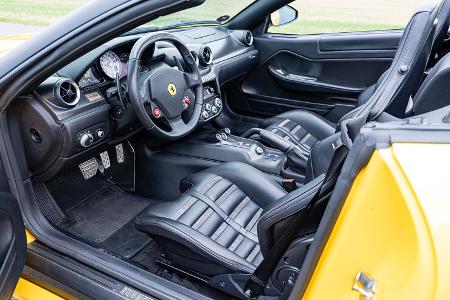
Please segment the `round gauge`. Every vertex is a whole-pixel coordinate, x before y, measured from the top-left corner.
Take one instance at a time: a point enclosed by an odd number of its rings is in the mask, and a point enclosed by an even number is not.
[[[129,55],[130,54],[124,53],[120,55],[120,59],[122,67],[121,73],[120,74],[120,78],[127,76],[128,71],[128,67]]]
[[[116,78],[117,74],[121,75],[122,71],[122,64],[120,58],[114,52],[110,51],[108,51],[100,57],[100,66],[102,70],[109,78],[114,79]]]

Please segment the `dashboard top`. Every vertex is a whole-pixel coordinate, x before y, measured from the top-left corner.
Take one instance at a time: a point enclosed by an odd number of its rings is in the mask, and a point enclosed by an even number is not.
[[[58,76],[68,78],[76,82],[82,80],[80,87],[91,84],[90,80],[91,76],[94,84],[99,80],[110,81],[115,73],[112,69],[117,68],[121,77],[125,76],[127,72],[127,61],[129,53],[134,44],[143,34],[125,36],[116,38],[108,42],[93,50],[59,70],[56,74]],[[181,40],[201,62],[203,54],[201,51],[208,47],[211,51],[213,64],[224,60],[240,52],[248,50],[249,45],[245,35],[246,31],[232,31],[220,26],[215,26],[211,27],[197,27],[185,29],[167,30]],[[176,62],[173,57],[180,58],[178,51],[170,43],[162,42],[158,42],[152,56],[147,57],[147,62],[154,61],[163,61],[167,64],[172,67],[176,66]],[[200,71],[203,74],[210,70],[207,64],[200,64]],[[90,69],[94,66],[94,70]]]

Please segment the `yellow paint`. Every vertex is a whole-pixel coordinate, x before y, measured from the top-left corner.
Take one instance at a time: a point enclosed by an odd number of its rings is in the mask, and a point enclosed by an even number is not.
[[[34,236],[30,234],[28,230],[26,230],[26,238],[27,244],[29,244],[36,240]]]
[[[13,295],[14,298],[20,300],[40,300],[44,299],[49,300],[57,300],[64,299],[56,295],[42,287],[35,284],[23,278],[20,278],[17,285]],[[26,231],[26,236],[27,244],[29,244],[36,240],[34,236],[28,231]]]
[[[9,36],[0,37],[0,58],[8,52],[13,49],[17,47],[26,41],[30,39],[35,34],[29,33],[31,34],[23,34],[19,35]]]
[[[22,300],[61,300],[64,299],[60,297],[41,287],[27,280],[20,278],[13,296],[15,299]]]
[[[175,84],[171,82],[172,83],[169,83],[167,88],[168,90],[169,95],[174,96],[176,95],[177,89]]]
[[[388,149],[376,151],[366,167],[358,175],[351,189],[305,293],[304,299],[361,299],[358,292],[352,290],[354,279],[359,271],[363,271],[377,281],[377,289],[374,299],[450,299],[450,203],[450,187],[448,171],[450,167],[450,145],[414,144],[397,144]]]

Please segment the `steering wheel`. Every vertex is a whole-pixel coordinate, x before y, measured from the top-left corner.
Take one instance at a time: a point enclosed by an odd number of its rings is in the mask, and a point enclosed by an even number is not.
[[[139,120],[147,130],[164,139],[171,140],[178,139],[191,133],[196,127],[200,118],[203,102],[203,97],[201,76],[197,65],[191,53],[185,45],[177,38],[169,33],[152,33],[142,37],[136,42],[131,51],[129,59],[128,72],[128,91],[131,104]],[[147,72],[141,72],[141,62],[143,53],[151,47],[155,48],[155,43],[160,41],[169,42],[177,48],[188,70],[182,70],[169,67],[158,68]],[[183,116],[183,112],[191,105],[194,105],[191,116]],[[158,122],[154,122],[159,119],[169,126],[170,130],[162,127]],[[195,99],[194,104],[189,97],[189,89],[193,92]]]

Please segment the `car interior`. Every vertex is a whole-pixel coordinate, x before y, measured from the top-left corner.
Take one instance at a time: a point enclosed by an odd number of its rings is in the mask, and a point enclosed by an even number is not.
[[[325,210],[336,180],[326,176],[340,143],[350,147],[360,128],[371,122],[399,122],[449,105],[448,88],[450,56],[448,40],[450,0],[440,4],[428,3],[419,7],[404,30],[322,34],[297,36],[269,33],[268,28],[276,25],[270,15],[278,10],[284,22],[292,22],[299,13],[282,1],[256,1],[226,23],[174,27],[148,32],[141,27],[114,38],[62,67],[57,72],[14,100],[8,111],[8,128],[16,137],[14,148],[21,164],[21,176],[34,196],[34,204],[50,227],[72,241],[85,245],[93,255],[112,257],[121,263],[120,267],[169,282],[174,286],[215,299],[250,298],[246,283],[271,252],[296,218],[305,213],[307,207],[324,185],[328,185],[327,193],[309,209],[305,220],[279,261],[274,262],[268,281],[262,284],[263,295],[287,299],[299,274]]]

